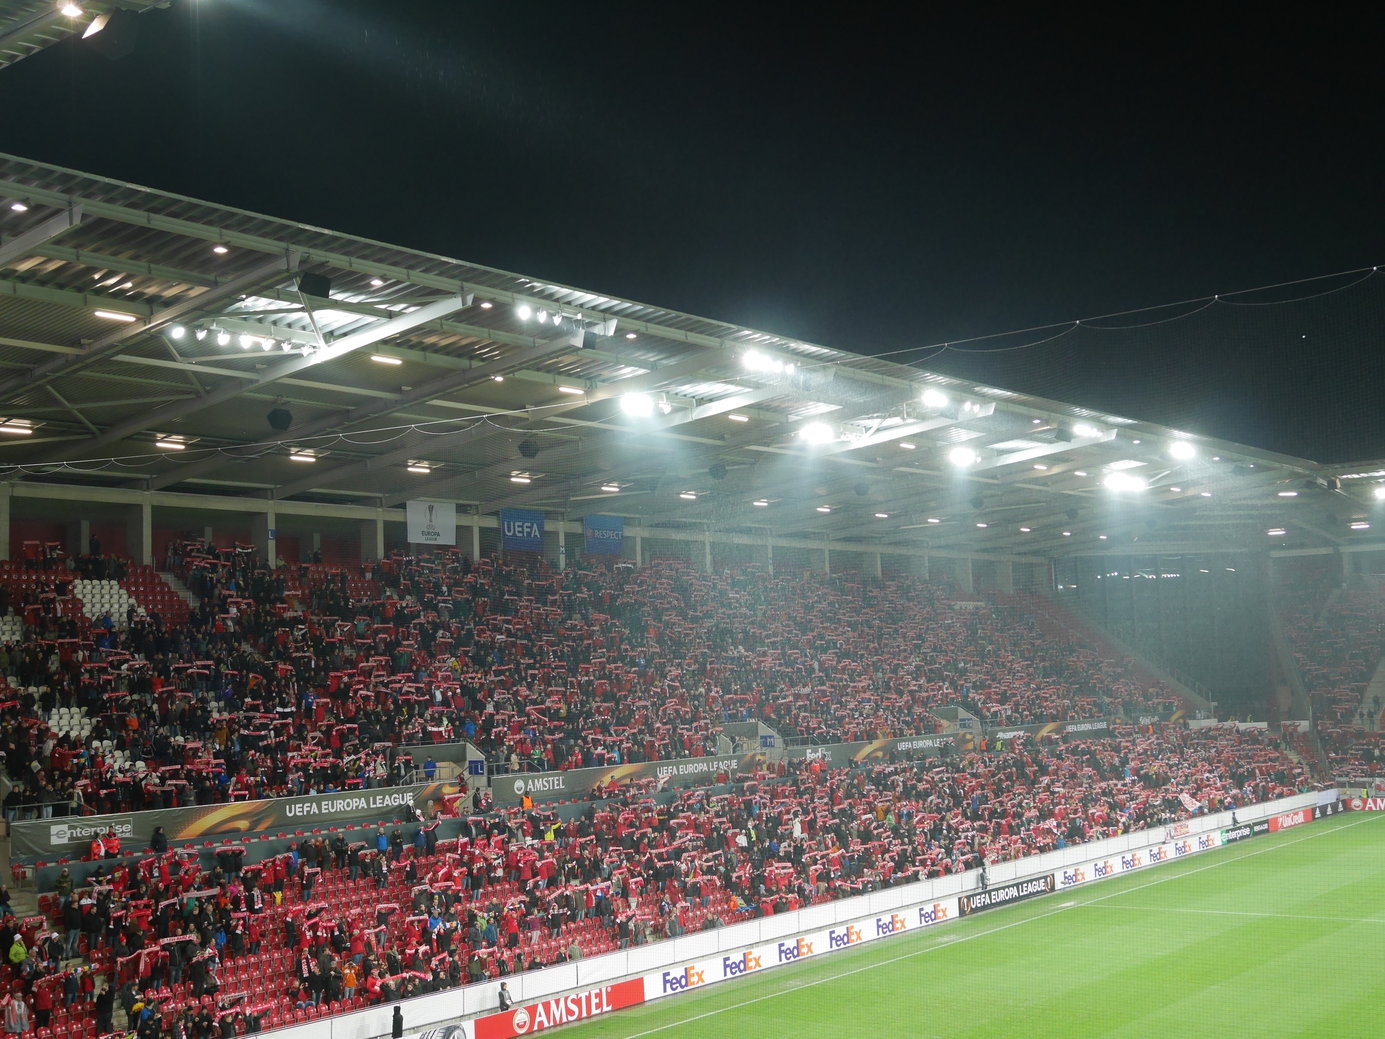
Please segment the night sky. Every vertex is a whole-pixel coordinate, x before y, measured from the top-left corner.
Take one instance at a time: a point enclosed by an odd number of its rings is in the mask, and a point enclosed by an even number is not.
[[[1385,456],[1385,424],[1377,416],[1385,381],[1385,270],[1232,298],[1239,304],[1183,305],[1093,323],[1039,346],[1066,322],[1385,264],[1380,21],[1296,9],[1291,16],[1204,6],[1181,18],[1146,6],[1080,19],[1059,8],[1019,16],[1002,8],[920,15],[914,5],[506,4],[445,0],[174,0],[172,9],[138,16],[134,53],[114,61],[70,40],[0,72],[0,149],[17,155],[795,337],[1327,462]],[[1046,331],[994,336],[939,351],[938,344],[1053,324]],[[1261,305],[1340,289],[1298,304]]]

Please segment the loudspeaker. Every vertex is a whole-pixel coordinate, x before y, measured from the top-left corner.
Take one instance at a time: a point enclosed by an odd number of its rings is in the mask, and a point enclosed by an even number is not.
[[[708,472],[712,479],[717,480],[723,480],[727,474],[727,467],[724,463],[718,462],[710,466]]]
[[[85,40],[86,44],[109,60],[117,60],[125,57],[134,51],[137,41],[137,13],[131,11],[115,10],[110,13],[101,29]]]
[[[539,452],[539,447],[537,443],[531,439],[527,439],[520,442],[518,446],[519,453],[526,459],[532,459],[536,457]]]
[[[267,412],[266,419],[271,429],[280,432],[288,430],[292,424],[293,416],[286,408],[276,407]]]
[[[307,272],[300,275],[298,282],[298,288],[303,294],[323,299],[330,298],[331,280],[325,274]]]
[[[870,491],[870,485],[863,481],[855,484],[854,489],[855,494],[859,496],[864,497],[868,495]]]

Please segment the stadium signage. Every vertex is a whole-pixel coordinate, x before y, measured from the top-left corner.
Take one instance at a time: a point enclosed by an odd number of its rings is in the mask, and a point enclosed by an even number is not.
[[[908,926],[907,920],[901,914],[893,914],[887,917],[877,917],[875,923],[877,936],[884,937],[906,930]]]
[[[475,1022],[475,1039],[511,1039],[561,1025],[572,1023],[644,1002],[645,988],[643,979],[637,978],[529,1004],[500,1013],[478,1018]]]
[[[1019,901],[1053,892],[1056,887],[1055,875],[1051,873],[1045,875],[971,894],[961,896],[959,900],[959,910],[962,917],[984,910],[1014,903]]]
[[[17,821],[11,824],[11,855],[18,858],[42,858],[87,842],[110,828],[131,845],[147,845],[156,827],[162,826],[171,842],[285,829],[302,819],[375,823],[421,812],[427,816],[438,801],[460,792],[457,783],[432,783],[370,790],[349,794],[337,793],[196,806],[61,820]]]
[[[860,928],[849,924],[846,928],[828,930],[828,943],[830,948],[842,948],[859,943],[864,939]]]
[[[720,771],[732,775],[754,772],[764,767],[770,759],[764,752],[757,751],[739,755],[684,759],[672,761],[643,762],[492,779],[492,796],[496,807],[513,806],[521,802],[526,793],[537,801],[561,798],[585,798],[607,788],[652,782],[661,787],[683,787],[706,783]]]
[[[1348,809],[1354,811],[1385,811],[1385,797],[1354,797],[1347,800],[1345,804]]]
[[[736,957],[726,956],[722,958],[722,979],[724,980],[745,975],[761,969],[762,965],[762,957],[748,950]]]
[[[1340,799],[1326,804],[1317,805],[1313,809],[1313,818],[1316,819],[1330,816],[1341,813],[1346,810],[1344,803]]]
[[[668,971],[662,972],[663,993],[667,994],[683,991],[706,984],[706,971],[690,965],[677,972]]]
[[[1273,816],[1269,820],[1270,832],[1277,832],[1307,823],[1314,817],[1312,812],[1307,809],[1301,809],[1296,811]]]
[[[502,549],[507,550],[542,552],[545,516],[543,511],[507,508],[500,510],[500,521],[502,536]]]
[[[583,521],[585,547],[587,554],[610,555],[622,555],[624,548],[624,517],[616,515],[587,515]]]
[[[917,911],[918,917],[918,926],[923,927],[949,920],[949,908],[944,904],[936,902],[930,905],[919,907]]]
[[[49,824],[49,840],[55,849],[76,844],[85,844],[112,829],[122,841],[131,838],[134,834],[134,826],[129,816],[105,816],[91,822],[76,818]]]
[[[804,937],[799,937],[795,942],[777,942],[778,963],[785,963],[812,956],[814,952],[814,943]]]

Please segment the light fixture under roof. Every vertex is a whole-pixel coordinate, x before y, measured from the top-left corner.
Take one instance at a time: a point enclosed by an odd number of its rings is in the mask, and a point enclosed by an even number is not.
[[[1378,485],[1372,490],[1373,497],[1377,500],[1385,500],[1385,485]]]
[[[0,419],[0,433],[12,435],[30,435],[35,431],[32,423],[26,419]]]
[[[392,365],[397,366],[403,363],[402,358],[380,354],[373,354],[369,357],[373,362],[386,365]]]
[[[1019,532],[1027,533],[1031,532],[1032,528],[1024,526],[1019,527]]]
[[[586,392],[582,388],[568,385],[557,385],[557,391],[564,394],[575,395],[582,395]]]
[[[798,436],[806,443],[813,445],[823,445],[831,442],[836,439],[836,433],[832,426],[826,422],[808,422],[798,430]]]
[[[622,395],[620,402],[621,410],[626,414],[636,418],[646,418],[652,415],[655,405],[653,398],[649,394],[638,392],[629,392]]]
[[[213,252],[218,255],[224,255],[229,252],[229,248],[225,245],[219,243],[213,247]]]
[[[1172,458],[1182,461],[1190,460],[1196,456],[1196,446],[1188,440],[1175,440],[1170,442],[1168,449],[1168,453]]]
[[[978,456],[972,448],[960,445],[950,449],[948,456],[949,461],[955,466],[966,467],[975,463]]]
[[[432,471],[431,466],[421,463],[411,463],[406,466],[406,472],[417,474],[428,474]]]
[[[929,524],[941,524],[941,519],[936,517],[928,517],[926,521]]]
[[[1107,473],[1102,482],[1107,489],[1118,492],[1125,491],[1141,491],[1146,489],[1147,484],[1144,479],[1127,472],[1116,471]]]
[[[989,524],[987,522],[979,521],[975,524],[978,529],[984,529],[988,528]]]
[[[19,200],[16,200],[11,203],[9,208],[14,212],[21,213],[28,211],[29,207],[27,204]]]
[[[136,315],[102,309],[97,309],[93,311],[94,316],[109,320],[130,323],[136,322],[138,318]]]
[[[175,324],[170,327],[169,334],[172,339],[182,339],[186,334],[186,327],[180,324]]]
[[[684,491],[679,494],[680,499],[692,501],[697,499],[697,494],[693,491]]]
[[[1073,434],[1079,437],[1093,437],[1099,435],[1099,430],[1094,426],[1089,423],[1083,422],[1079,422],[1074,424],[1072,428]]]
[[[727,418],[731,421],[744,423],[749,421],[749,416],[747,415],[736,413],[730,413]]]
[[[478,304],[481,309],[490,309],[493,307],[493,303],[487,300],[483,300]]]
[[[1363,530],[1370,529],[1371,525],[1369,522],[1363,521],[1356,521],[1349,524],[1350,529],[1355,530]]]
[[[531,477],[527,475],[517,474],[512,474],[510,477],[510,482],[514,482],[518,484],[527,484],[531,483]]]
[[[309,451],[295,451],[289,454],[290,461],[305,463],[313,463],[317,461],[317,456]]]
[[[601,491],[609,493],[620,493],[621,487],[617,484],[610,483],[601,485]]]
[[[626,340],[633,340],[637,338],[637,334],[634,332],[627,332],[625,336]]]
[[[83,9],[77,4],[68,0],[62,0],[58,4],[59,12],[64,16],[70,18],[77,18],[83,15]]]
[[[874,514],[875,518],[880,519],[886,519],[890,518],[889,514],[885,512],[878,512]]]
[[[1300,492],[1293,490],[1282,490],[1277,492],[1277,497],[1288,498],[1297,497]]]
[[[832,510],[830,506],[826,505],[821,505],[816,507],[816,511],[820,513],[830,513]]]
[[[907,441],[902,441],[898,444],[900,448],[906,450],[915,450],[917,445],[915,443]]]
[[[1271,528],[1265,532],[1269,536],[1284,536],[1287,532],[1285,528]]]
[[[752,502],[752,506],[759,507],[766,507],[771,503],[766,499],[757,499]]]
[[[516,315],[522,320],[527,320],[532,316],[533,312],[532,308],[527,304],[520,303],[516,308]]]
[[[181,436],[171,435],[159,437],[155,441],[155,446],[161,449],[168,450],[183,450],[188,446]]]
[[[216,335],[216,344],[223,347],[229,345],[231,338],[230,333],[223,331],[218,331]]]
[[[921,393],[921,402],[926,406],[932,408],[939,408],[946,407],[950,400],[945,393],[933,387],[928,387]]]
[[[378,277],[373,277],[370,281],[371,286],[376,288],[381,287],[385,284],[384,280]]]

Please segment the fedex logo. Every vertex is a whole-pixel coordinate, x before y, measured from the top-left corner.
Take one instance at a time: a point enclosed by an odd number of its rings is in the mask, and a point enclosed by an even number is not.
[[[1198,846],[1199,850],[1206,850],[1216,846],[1215,838],[1210,835],[1203,835],[1198,838]]]
[[[920,907],[918,911],[919,925],[925,926],[946,920],[949,916],[948,908],[940,903],[935,903],[930,907]]]
[[[779,963],[791,962],[801,958],[813,955],[814,951],[812,943],[800,937],[795,943],[777,943]]]
[[[662,979],[663,993],[668,994],[687,990],[705,983],[705,972],[697,969],[691,965],[678,972],[663,972]]]
[[[1179,856],[1190,853],[1193,849],[1192,843],[1187,840],[1182,840],[1174,844],[1174,855]]]
[[[885,936],[905,930],[908,922],[899,914],[893,914],[888,918],[876,918],[876,924],[877,936]]]
[[[1148,855],[1149,863],[1154,864],[1167,860],[1169,856],[1169,852],[1163,847],[1156,847],[1149,850]]]
[[[829,944],[830,948],[843,948],[858,943],[863,940],[861,930],[857,927],[849,925],[843,930],[832,929],[828,931]]]
[[[1093,870],[1095,878],[1103,878],[1113,876],[1116,872],[1114,865],[1108,860],[1104,860],[1093,865]]]
[[[731,978],[743,975],[760,969],[762,965],[761,957],[754,955],[749,950],[737,957],[723,957],[723,972],[724,978]]]
[[[1063,870],[1061,874],[1061,886],[1066,887],[1076,885],[1085,882],[1088,878],[1085,870],[1079,867],[1069,870]]]
[[[1135,852],[1127,856],[1121,856],[1121,867],[1123,871],[1132,870],[1143,866],[1143,861],[1139,853]]]

